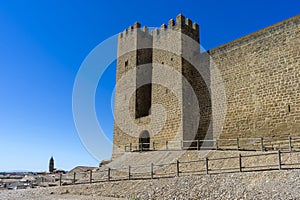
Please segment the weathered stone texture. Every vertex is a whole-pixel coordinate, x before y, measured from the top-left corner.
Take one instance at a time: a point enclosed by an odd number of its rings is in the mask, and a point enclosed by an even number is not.
[[[223,81],[225,86],[227,102],[227,111],[222,133],[220,138],[253,137],[278,137],[299,136],[300,124],[300,88],[299,84],[300,76],[300,15],[252,34],[211,50],[210,53],[211,58],[221,72]]]
[[[180,140],[224,138],[230,138],[277,137],[300,136],[300,26],[300,15],[284,21],[211,50],[200,54],[199,35],[199,26],[180,15],[175,20],[170,20],[167,26],[163,24],[159,30],[153,30],[151,35],[145,26],[142,30],[138,23],[121,33],[119,37],[116,97],[115,103],[114,156],[122,153],[125,144],[133,143],[137,144],[141,133],[146,130],[150,133],[150,149],[153,141],[162,143],[172,140]],[[150,87],[146,87],[139,92],[138,88],[149,81],[152,83]],[[140,109],[136,106],[142,106],[143,115],[137,115]],[[151,110],[147,111],[150,106]]]

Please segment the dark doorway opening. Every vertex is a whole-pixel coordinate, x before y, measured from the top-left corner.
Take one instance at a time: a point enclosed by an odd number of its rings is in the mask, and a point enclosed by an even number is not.
[[[139,149],[142,151],[146,151],[150,150],[150,136],[148,131],[144,131],[140,134],[139,141]]]

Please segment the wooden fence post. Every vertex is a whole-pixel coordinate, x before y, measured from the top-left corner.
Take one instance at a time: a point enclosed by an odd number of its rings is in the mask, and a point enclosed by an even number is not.
[[[130,153],[132,150],[132,143],[130,143]]]
[[[177,173],[178,178],[179,176],[180,171],[179,166],[179,161],[177,159],[176,165]]]
[[[73,177],[73,184],[75,184],[76,178],[76,172],[74,172]]]
[[[129,164],[128,169],[128,180],[132,179],[131,178],[131,166]]]
[[[281,156],[281,152],[282,151],[278,150],[278,167],[280,171],[282,169]]]
[[[60,186],[62,186],[62,174],[60,174],[59,181]]]
[[[209,169],[208,160],[209,160],[207,156],[205,160],[206,162],[206,174],[209,174]]]
[[[261,151],[264,151],[264,147],[263,138],[261,138]]]
[[[153,142],[153,150],[155,150],[155,142]]]
[[[92,182],[92,170],[90,170],[90,185]]]
[[[216,139],[216,150],[219,150],[219,146],[218,139]]]
[[[168,150],[168,141],[166,141],[166,150]]]
[[[153,170],[154,167],[152,162],[151,164],[151,179],[155,178],[154,177],[154,173],[153,171],[154,169]]]
[[[107,176],[108,180],[109,182],[111,177],[110,175],[111,171],[111,170],[112,169],[108,168],[108,178]]]
[[[289,135],[289,149],[291,152],[293,147],[292,146],[292,139]]]
[[[239,142],[239,138],[236,139],[237,146],[237,150],[240,150]]]
[[[239,171],[242,172],[242,156],[243,155],[239,154]]]

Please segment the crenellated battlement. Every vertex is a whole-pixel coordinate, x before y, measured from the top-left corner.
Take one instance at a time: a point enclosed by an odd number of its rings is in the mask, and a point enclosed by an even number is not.
[[[189,29],[193,31],[195,35],[196,34],[199,34],[199,26],[197,23],[193,23],[189,18],[185,18],[182,14],[179,14],[176,18],[176,20],[172,19],[171,18],[168,22],[168,25],[164,24],[161,25],[159,29],[154,29],[151,34],[154,35],[158,35],[160,32],[165,31],[169,29],[178,31],[182,31],[182,29]]]
[[[205,140],[214,141],[220,139],[232,139],[241,138],[237,142],[239,147],[245,138],[270,138],[270,142],[258,142],[262,150],[271,145],[270,149],[285,149],[286,142],[271,143],[272,138],[300,138],[300,93],[299,86],[300,62],[299,57],[300,15],[284,21],[205,52],[200,52],[198,24],[180,14],[155,29],[143,27],[137,22],[122,32],[118,41],[115,104],[115,117],[113,154],[114,158],[121,155],[126,151],[134,151],[176,149],[202,149],[215,148],[211,142],[206,143],[198,142]],[[166,141],[187,141],[183,143],[166,143]],[[228,142],[220,146],[228,147],[233,145]]]
[[[134,32],[134,30],[137,30],[145,33],[150,35],[149,32],[149,28],[146,26],[145,26],[141,28],[141,24],[139,22],[135,22],[133,26],[129,26],[127,30],[126,28],[123,32],[122,31],[119,35],[120,40],[122,38],[127,36],[125,35],[127,35]]]
[[[197,23],[193,23],[191,19],[187,18],[186,18],[181,14],[179,14],[176,18],[176,20],[172,19],[168,20],[168,25],[164,24],[161,25],[159,29],[158,28],[154,29],[149,34],[149,30],[147,26],[142,27],[141,29],[141,25],[139,22],[135,22],[133,26],[130,26],[121,33],[119,34],[119,38],[122,38],[131,33],[135,30],[138,30],[153,36],[158,35],[162,32],[169,30],[173,30],[177,31],[182,32],[197,39],[199,34],[199,26]]]
[[[174,25],[174,21],[172,18],[169,22],[169,24],[175,26],[175,27],[178,26],[182,28],[185,27],[183,28],[188,28],[192,29],[196,31],[199,31],[199,25],[197,23],[193,23],[191,19],[187,18],[186,18],[181,14],[179,14],[176,18],[176,22]]]

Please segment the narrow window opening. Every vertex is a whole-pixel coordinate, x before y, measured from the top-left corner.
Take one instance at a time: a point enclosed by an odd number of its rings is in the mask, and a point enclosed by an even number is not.
[[[171,58],[171,61],[173,61],[173,58]]]
[[[290,105],[288,105],[288,111],[290,114],[291,110]]]
[[[150,115],[151,102],[152,96],[152,63],[151,65],[152,59],[152,49],[141,49],[143,50],[138,50],[137,55],[136,79],[136,88],[135,109],[135,116],[136,120],[138,118],[145,117]]]
[[[164,62],[160,63],[164,65]]]
[[[129,66],[128,65],[128,60],[126,60],[125,63],[125,67]]]

